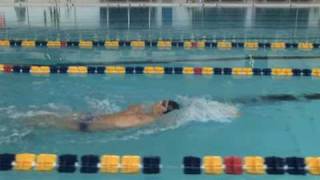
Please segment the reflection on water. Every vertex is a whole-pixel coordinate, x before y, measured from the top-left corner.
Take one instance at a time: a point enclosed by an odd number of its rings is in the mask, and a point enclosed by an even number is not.
[[[38,38],[47,38],[48,34],[54,36],[52,38],[58,34],[63,38],[90,38],[94,37],[104,39],[106,36],[110,38],[118,38],[133,39],[142,38],[146,39],[155,38],[201,38],[205,37],[210,38],[312,38],[319,36],[320,12],[319,8],[301,8],[297,9],[293,8],[288,9],[282,8],[275,9],[269,8],[233,8],[169,7],[122,7],[116,8],[112,7],[81,7],[69,6],[61,7],[57,6],[45,7],[0,7],[0,13],[6,17],[6,21],[7,33],[2,33],[11,36],[25,38],[30,34]]]
[[[49,14],[51,25],[52,23],[55,28],[59,28],[60,26],[60,9],[56,7],[49,7]],[[45,19],[47,18],[46,16]],[[45,10],[44,12],[46,12]]]
[[[16,15],[18,24],[19,23],[24,23],[26,20],[26,7],[14,7],[14,8]]]

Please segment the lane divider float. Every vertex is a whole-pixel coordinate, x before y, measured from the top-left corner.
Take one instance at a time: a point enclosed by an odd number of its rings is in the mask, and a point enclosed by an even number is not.
[[[73,65],[69,66],[61,65],[52,65],[48,66],[42,65],[18,65],[0,64],[0,72],[5,73],[19,73],[42,74],[106,74],[136,74],[159,75],[165,74],[168,75],[180,74],[189,75],[223,75],[246,76],[282,76],[286,77],[297,76],[309,76],[320,77],[320,68],[305,69],[289,68],[262,68],[240,67],[227,67],[223,68],[219,67],[193,67],[189,66],[183,67],[175,67],[153,66],[79,66]]]
[[[16,40],[2,39],[0,42],[0,47],[15,47],[30,48],[39,47],[56,48],[75,47],[88,49],[100,47],[101,48],[113,49],[117,49],[120,47],[130,47],[134,49],[142,49],[146,47],[155,47],[161,49],[170,49],[174,47],[176,48],[193,49],[216,48],[222,50],[229,50],[233,48],[243,48],[249,50],[256,50],[260,48],[266,49],[279,50],[288,49],[311,50],[320,48],[320,43],[316,43],[307,41],[295,42],[273,41],[268,42],[264,41],[241,41],[215,40],[152,40],[153,41],[145,40],[112,40],[98,41],[86,40],[72,41],[50,40]]]
[[[140,173],[147,174],[159,174],[162,169],[172,169],[177,170],[181,169],[184,174],[193,174],[220,175],[224,174],[237,175],[247,174],[252,175],[283,175],[287,174],[292,175],[320,175],[320,157],[280,157],[272,156],[268,157],[256,156],[248,156],[244,157],[234,156],[228,156],[224,157],[212,155],[208,155],[203,157],[191,156],[183,156],[182,165],[162,165],[160,156],[146,156],[142,157],[138,155],[124,155],[122,156],[110,154],[99,155],[89,154],[83,155],[79,157],[74,154],[64,154],[60,155],[44,153],[43,154],[23,153],[16,154],[4,153],[0,155],[0,172],[12,170],[21,171],[28,171],[49,172],[55,170],[60,173],[74,173],[79,170],[82,173],[92,174],[97,173],[102,173],[113,174],[117,173],[130,174],[136,174]]]

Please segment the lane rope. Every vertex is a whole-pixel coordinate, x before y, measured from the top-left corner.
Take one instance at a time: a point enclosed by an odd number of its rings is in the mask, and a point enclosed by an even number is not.
[[[64,154],[60,155],[52,154],[44,154],[22,153],[16,154],[8,153],[4,153],[0,155],[0,172],[13,170],[20,171],[29,171],[48,172],[56,170],[59,173],[74,173],[79,170],[82,173],[92,174],[99,173],[104,173],[113,174],[117,173],[130,174],[136,174],[140,173],[147,174],[159,174],[163,170],[167,169],[176,170],[181,170],[185,174],[193,174],[220,175],[224,174],[237,175],[247,174],[252,175],[283,175],[287,174],[292,175],[320,175],[320,157],[284,157],[268,156],[270,157],[254,156],[247,156],[243,157],[235,156],[228,156],[224,157],[211,155],[201,157],[193,156],[184,156],[180,166],[167,164],[162,165],[160,156],[152,156],[126,155],[121,156],[110,154],[101,155],[87,154],[79,157],[74,154]]]
[[[290,48],[298,49],[303,50],[309,50],[316,49],[320,48],[320,43],[316,43],[307,41],[295,42],[273,41],[272,42],[262,41],[244,41],[216,40],[150,40],[114,40],[96,41],[88,40],[70,41],[52,40],[54,41],[46,40],[24,40],[2,39],[0,42],[0,47],[14,47],[33,48],[37,47],[58,48],[64,48],[68,47],[89,49],[94,48],[99,48],[116,49],[120,47],[130,47],[134,49],[142,49],[148,47],[156,47],[160,49],[182,48],[187,49],[194,49],[215,48],[223,50],[229,50],[233,48],[244,48],[250,50],[256,50],[260,48],[278,50]]]
[[[320,77],[320,68],[305,69],[289,68],[262,68],[240,67],[227,67],[223,68],[217,67],[193,67],[189,66],[181,67],[174,67],[152,66],[79,66],[73,65],[69,66],[65,65],[53,65],[49,66],[35,65],[18,65],[0,64],[0,72],[5,73],[17,73],[41,75],[48,74],[115,74],[135,74],[158,75],[177,75],[181,74],[188,75],[224,75],[247,76],[282,76],[286,77],[297,76],[307,76]]]

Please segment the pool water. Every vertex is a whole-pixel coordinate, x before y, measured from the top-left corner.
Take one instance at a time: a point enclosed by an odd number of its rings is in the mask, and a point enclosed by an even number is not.
[[[313,139],[320,133],[319,124],[317,120],[319,101],[312,101],[246,104],[236,103],[239,97],[249,99],[260,95],[289,93],[295,95],[318,91],[317,79],[303,78],[275,79],[267,77],[235,78],[227,76],[206,77],[170,76],[154,77],[138,76],[84,76],[52,75],[48,77],[35,77],[27,75],[9,74],[11,75],[1,75],[1,90],[3,97],[0,102],[1,108],[1,152],[41,152],[87,154],[118,154],[161,155],[164,166],[180,167],[182,157],[186,155],[204,156],[208,154],[227,155],[251,155],[306,156],[318,154],[318,146]],[[84,133],[48,128],[29,128],[24,120],[31,116],[48,112],[58,114],[69,114],[73,112],[81,112],[108,113],[118,111],[131,104],[142,103],[148,104],[159,100],[168,98],[178,100],[183,106],[182,110],[161,119],[158,123],[142,128],[110,132]],[[189,178],[183,175],[180,169],[164,169],[159,178]],[[26,173],[2,173],[6,177],[37,177]],[[51,179],[57,179],[65,175],[51,174],[45,177]],[[118,175],[111,178],[131,178],[133,177]],[[106,178],[94,174],[92,178]],[[80,178],[68,175],[67,178]],[[204,175],[200,178],[213,178]],[[241,116],[236,116],[238,111]]]
[[[138,179],[268,179],[297,179],[301,176],[254,176],[250,175],[236,176],[225,175],[214,177],[205,175],[193,176],[183,174],[181,167],[183,157],[189,155],[197,156],[214,155],[226,156],[230,155],[247,156],[251,155],[270,156],[319,156],[319,145],[316,140],[320,133],[320,123],[317,118],[320,101],[268,102],[259,101],[254,103],[246,101],[256,97],[273,94],[285,94],[300,95],[320,92],[320,79],[308,77],[244,77],[226,76],[160,75],[60,75],[38,76],[22,74],[0,74],[0,124],[0,152],[20,153],[24,152],[65,154],[70,153],[79,155],[88,154],[116,154],[120,155],[135,154],[143,156],[152,155],[160,155],[164,167],[160,175],[110,175],[100,174],[94,175],[27,172],[1,172],[0,179],[30,179],[39,178],[52,180],[59,179]],[[311,60],[294,59],[290,60],[256,60],[252,62],[247,60],[227,61],[196,61],[216,57],[230,57],[251,55],[307,55],[318,56],[319,50],[307,51],[290,50],[276,51],[268,50],[248,51],[241,49],[222,51],[214,49],[194,50],[173,49],[164,51],[155,49],[135,50],[127,48],[116,50],[94,49],[90,50],[76,49],[53,49],[38,48],[34,49],[9,48],[1,49],[0,63],[24,64],[89,63],[111,63],[119,61],[129,61],[133,63],[143,60],[157,61],[168,60],[164,65],[173,66],[200,66],[229,67],[242,66],[267,67],[289,67],[310,68],[319,66],[317,59]],[[31,127],[29,123],[34,115],[50,113],[66,115],[76,112],[103,114],[117,112],[133,104],[151,104],[163,99],[173,99],[182,104],[182,109],[167,115],[155,123],[144,127],[118,131],[87,133],[44,127]],[[268,26],[269,20],[258,20],[264,26]],[[190,61],[178,63],[172,61],[176,59],[185,59]],[[288,33],[292,29],[284,26],[281,31]],[[305,179],[318,179],[314,176],[306,176]],[[293,15],[287,15],[288,20],[296,17]],[[227,16],[224,10],[220,15]],[[24,27],[18,23],[17,27]],[[12,30],[13,34],[19,30]],[[283,9],[284,12],[292,11]],[[163,25],[159,29],[167,27]],[[197,28],[196,24],[191,26]],[[35,25],[30,26],[36,29]],[[318,11],[313,9],[308,11]]]

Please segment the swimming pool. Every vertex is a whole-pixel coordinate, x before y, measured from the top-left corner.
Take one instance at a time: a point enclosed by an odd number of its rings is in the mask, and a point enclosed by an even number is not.
[[[300,176],[239,176],[223,175],[215,177],[206,175],[192,176],[183,174],[181,167],[183,157],[190,155],[196,156],[215,155],[226,156],[230,155],[247,156],[251,155],[288,157],[289,156],[315,156],[319,154],[315,138],[320,134],[320,125],[317,119],[319,101],[301,101],[268,103],[264,102],[244,103],[238,99],[249,99],[259,96],[274,94],[287,94],[298,95],[318,92],[320,87],[319,79],[307,77],[261,77],[251,76],[247,77],[231,76],[147,75],[83,75],[51,74],[47,76],[34,76],[29,74],[1,73],[0,78],[0,90],[1,94],[0,105],[0,121],[2,125],[0,129],[0,152],[20,153],[24,152],[41,153],[46,152],[60,154],[116,154],[120,155],[135,154],[143,156],[154,155],[160,156],[164,168],[159,175],[111,175],[99,174],[95,175],[46,173],[30,172],[1,172],[0,179],[31,179],[35,178],[52,179],[103,179],[107,178],[118,179],[202,179],[220,178],[225,179],[271,179],[298,179]],[[225,67],[251,66],[263,68],[270,67],[311,68],[318,66],[317,59],[311,60],[294,59],[290,60],[260,60],[212,61],[200,62],[195,60],[216,57],[228,57],[254,55],[302,55],[318,56],[320,50],[304,51],[289,49],[277,51],[266,49],[248,51],[243,49],[221,50],[206,49],[202,50],[187,50],[174,48],[170,50],[159,50],[155,48],[147,48],[143,50],[133,50],[129,48],[122,48],[117,50],[68,48],[60,49],[37,48],[33,49],[15,48],[1,48],[0,63],[25,64],[88,63],[106,63],[126,60],[132,62],[144,60],[184,59],[191,60],[187,62],[170,62],[162,65],[177,66],[202,66]],[[170,114],[157,123],[141,128],[108,132],[86,133],[50,128],[30,128],[25,121],[31,116],[44,113],[67,114],[75,112],[85,112],[99,114],[117,112],[132,104],[149,104],[164,99],[175,99],[184,107],[174,114]],[[289,25],[280,31],[290,35],[291,28]],[[261,20],[263,27],[268,26],[268,21]],[[261,29],[260,34],[266,33],[266,38],[272,30],[265,32]],[[15,34],[18,30],[13,29],[7,31]],[[316,176],[306,176],[307,179],[316,179]],[[159,30],[166,29],[166,25],[161,25]],[[226,16],[226,12],[222,11],[220,15]],[[30,25],[31,29],[36,29],[35,25]],[[289,14],[288,19],[296,17]],[[171,32],[177,31],[173,26]],[[306,31],[300,29],[301,35]],[[16,27],[24,27],[18,23]],[[237,29],[228,31],[235,33]],[[199,34],[203,33],[201,26]],[[191,27],[187,32],[193,32]],[[316,36],[318,32],[312,31]],[[301,20],[303,24],[307,20]],[[197,28],[197,24],[191,26]]]

